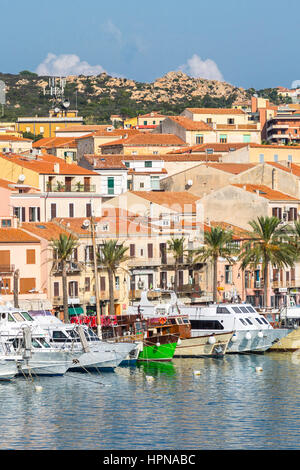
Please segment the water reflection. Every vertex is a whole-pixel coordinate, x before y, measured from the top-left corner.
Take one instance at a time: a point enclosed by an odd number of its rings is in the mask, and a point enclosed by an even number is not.
[[[121,368],[110,374],[74,374],[61,377],[39,378],[38,383],[44,388],[39,394],[34,390],[34,385],[19,377],[8,384],[0,384],[1,449],[229,449],[298,449],[300,445],[300,366],[291,362],[291,354],[273,352],[262,355],[226,355],[223,360],[211,358],[187,359],[176,359],[169,363],[141,363],[135,367]],[[258,366],[263,367],[261,372],[255,371]],[[200,371],[200,375],[194,376],[194,370]],[[147,376],[153,377],[153,381],[149,382]]]

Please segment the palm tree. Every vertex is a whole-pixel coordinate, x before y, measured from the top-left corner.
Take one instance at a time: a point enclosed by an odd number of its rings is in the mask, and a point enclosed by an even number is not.
[[[51,243],[54,253],[53,262],[56,267],[60,266],[62,274],[63,300],[64,318],[64,322],[69,323],[68,301],[67,282],[67,268],[71,261],[73,252],[78,246],[78,242],[71,234],[68,236],[65,234],[60,234],[58,239],[52,239]]]
[[[219,257],[225,258],[232,265],[234,261],[234,255],[237,254],[237,250],[232,244],[232,231],[227,231],[219,226],[215,227],[211,227],[211,231],[204,231],[204,247],[196,251],[196,261],[201,262],[205,262],[209,261],[212,263],[213,271],[213,301],[217,303],[217,265]]]
[[[177,292],[178,284],[178,270],[179,264],[183,262],[183,257],[186,250],[184,249],[184,245],[185,237],[177,238],[172,237],[171,240],[167,240],[168,247],[168,251],[171,252],[174,258],[174,267],[175,271],[174,282],[174,288],[175,292]]]
[[[293,267],[296,255],[296,249],[294,244],[290,242],[289,235],[292,233],[290,227],[286,225],[284,226],[280,225],[280,220],[276,217],[265,217],[261,216],[254,220],[250,221],[249,224],[252,228],[252,232],[248,232],[249,238],[242,248],[239,257],[242,270],[249,266],[255,269],[257,265],[262,264],[264,283],[264,305],[268,307],[268,297],[267,299],[269,269],[271,265],[278,268],[289,267]]]
[[[124,242],[118,244],[118,240],[109,240],[105,241],[100,253],[97,253],[98,263],[108,270],[109,286],[110,312],[110,315],[114,315],[115,311],[114,300],[114,280],[116,271],[119,265],[127,261],[130,257],[125,255],[128,249],[129,248],[124,246]]]

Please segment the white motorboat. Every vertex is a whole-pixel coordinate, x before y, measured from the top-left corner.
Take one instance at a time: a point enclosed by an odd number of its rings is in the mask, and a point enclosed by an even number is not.
[[[18,368],[18,364],[23,360],[22,356],[16,355],[11,345],[12,344],[0,342],[0,381],[7,381],[13,379],[19,372]]]
[[[133,355],[136,348],[136,344],[125,342],[113,342],[100,340],[93,330],[85,325],[67,324],[64,323],[49,312],[45,311],[41,311],[35,315],[27,313],[33,322],[39,326],[45,333],[48,340],[52,347],[71,351],[76,356],[77,362],[73,364],[70,370],[105,370],[114,369]]]
[[[187,305],[181,303],[174,292],[169,292],[171,298],[169,303],[160,303],[155,305],[150,302],[147,297],[147,291],[143,291],[140,302],[129,307],[129,313],[142,313],[143,316],[160,314],[165,316],[172,315],[176,312],[183,314],[188,315],[191,325],[192,333],[192,337],[196,337],[220,333],[234,332],[228,344],[227,352],[243,353],[250,352],[263,352],[269,349],[276,342],[280,340],[288,334],[290,330],[283,328],[273,328],[269,321],[257,312],[251,304],[212,304],[207,306]]]

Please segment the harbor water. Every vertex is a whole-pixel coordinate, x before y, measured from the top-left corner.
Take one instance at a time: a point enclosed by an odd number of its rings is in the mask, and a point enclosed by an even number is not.
[[[1,431],[0,448],[22,450],[53,449],[137,450],[232,449],[259,450],[300,449],[300,360],[290,353],[273,353],[260,355],[227,355],[222,359],[203,358],[199,359],[175,359],[171,363],[143,364],[133,367],[118,367],[115,372],[98,374],[68,373],[61,377],[36,377],[33,383],[19,376],[9,383],[0,383]],[[36,391],[36,385],[42,386],[42,390]]]

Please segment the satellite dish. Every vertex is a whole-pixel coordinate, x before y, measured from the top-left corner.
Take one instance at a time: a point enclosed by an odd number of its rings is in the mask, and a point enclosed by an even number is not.
[[[187,181],[187,185],[190,186],[194,185],[193,184],[193,180],[191,179],[190,179]]]
[[[86,228],[89,227],[90,223],[91,222],[87,219],[85,220],[84,220],[82,225],[84,225],[82,226]]]
[[[56,114],[57,113],[60,111],[60,108],[57,107],[56,106],[54,110]]]
[[[24,182],[25,180],[25,175],[24,174],[20,174],[19,177],[19,181]]]
[[[68,108],[70,106],[70,102],[67,98],[66,100],[64,100],[62,104],[64,108]]]

